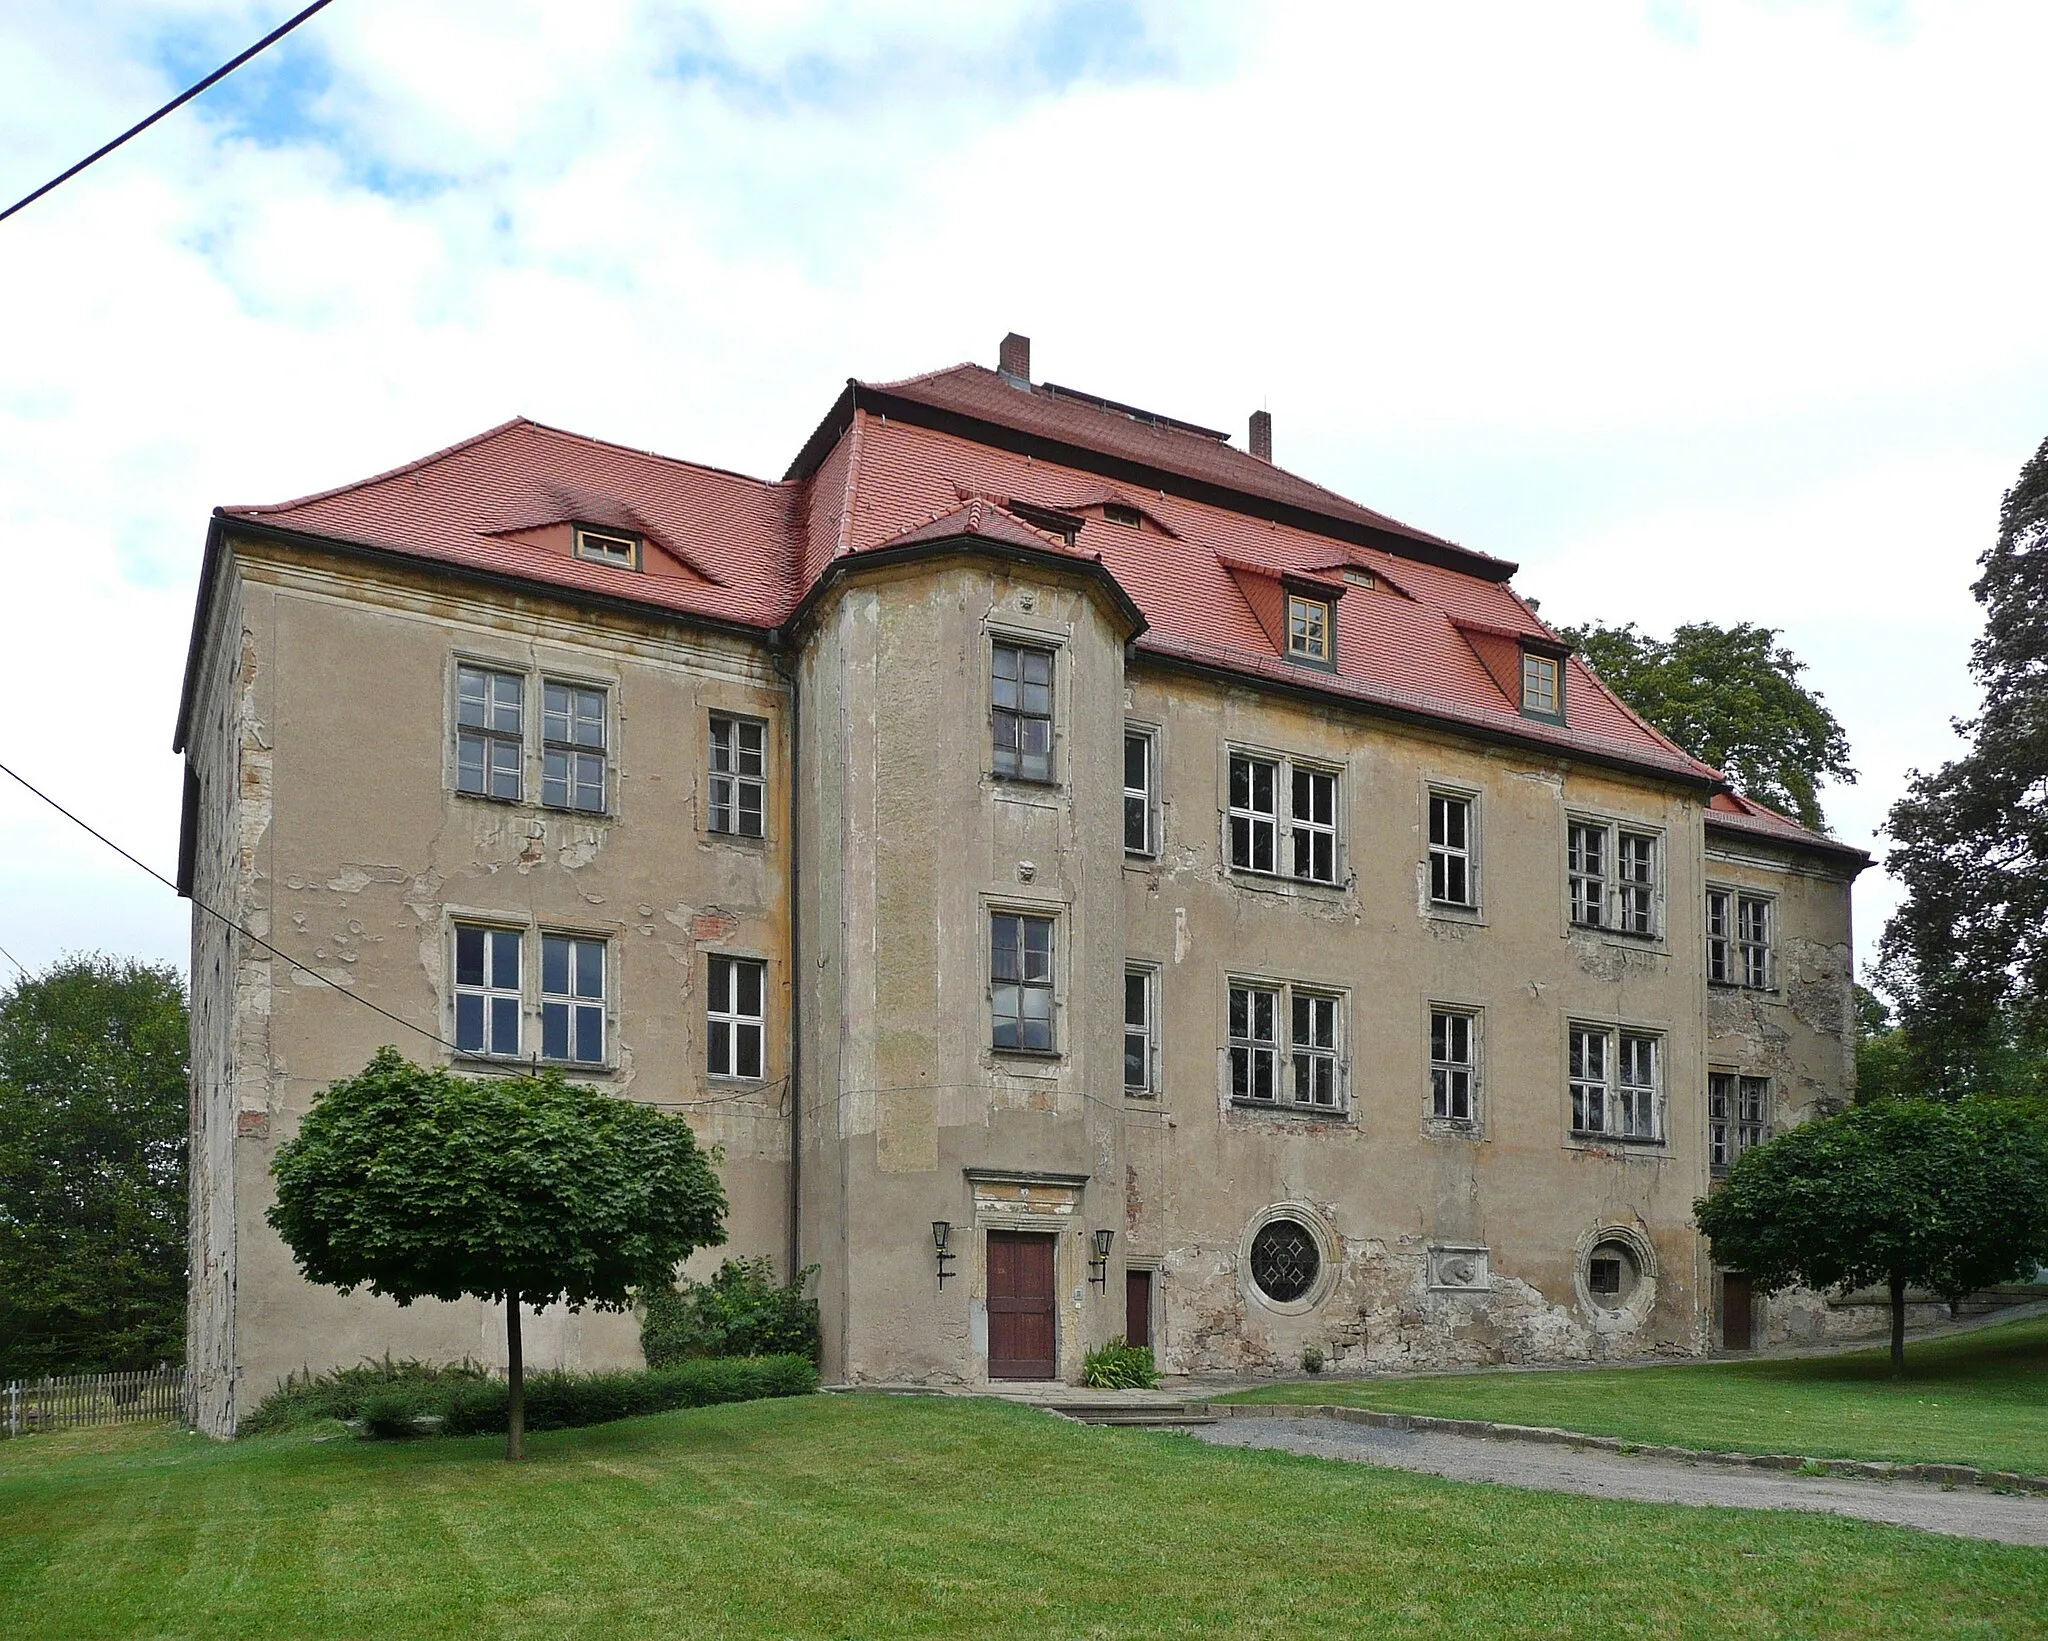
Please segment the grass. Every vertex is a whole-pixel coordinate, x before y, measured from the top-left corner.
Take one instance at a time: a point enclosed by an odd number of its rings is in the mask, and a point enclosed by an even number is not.
[[[170,1431],[81,1431],[0,1444],[0,1634],[41,1637],[598,1637],[1018,1637],[1023,1639],[1294,1636],[2048,1636],[2048,1551],[1960,1540],[1817,1516],[1638,1505],[1482,1486],[1266,1452],[1205,1448],[1183,1437],[1081,1428],[999,1402],[870,1396],[791,1399],[698,1410],[534,1437],[526,1466],[504,1466],[490,1437],[389,1445],[280,1435],[221,1446]]]
[[[1909,1462],[1950,1462],[2048,1476],[2048,1316],[1908,1345],[1906,1378],[1893,1380],[1883,1350],[1822,1357],[1705,1363],[1649,1368],[1484,1373],[1364,1380],[1290,1382],[1222,1398],[1257,1403],[1317,1403],[1565,1428],[1635,1441],[1701,1448]]]

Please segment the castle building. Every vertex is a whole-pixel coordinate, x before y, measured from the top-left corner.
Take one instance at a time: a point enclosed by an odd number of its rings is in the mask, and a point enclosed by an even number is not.
[[[1151,1344],[1168,1372],[1291,1370],[1312,1346],[1335,1368],[1688,1355],[1805,1326],[1796,1301],[1760,1301],[1712,1266],[1690,1205],[1744,1146],[1853,1096],[1850,887],[1866,856],[1753,804],[1622,706],[1509,584],[1515,567],[1360,506],[1276,466],[1263,412],[1241,451],[1224,434],[1030,378],[1028,341],[1010,336],[999,363],[844,389],[779,482],[748,478],[516,420],[388,474],[281,505],[222,508],[212,518],[177,732],[187,766],[182,887],[292,959],[288,964],[195,905],[191,1377],[201,1426],[224,1433],[287,1371],[380,1355],[497,1360],[503,1319],[482,1303],[396,1305],[307,1285],[265,1220],[272,1158],[322,1091],[391,1041],[414,1058],[482,1074],[541,1063],[683,1114],[722,1155],[732,1252],[817,1268],[827,1379],[855,1383],[1076,1379],[1085,1352],[1116,1335]],[[527,1322],[529,1361],[588,1367],[639,1361],[631,1316],[546,1311]]]

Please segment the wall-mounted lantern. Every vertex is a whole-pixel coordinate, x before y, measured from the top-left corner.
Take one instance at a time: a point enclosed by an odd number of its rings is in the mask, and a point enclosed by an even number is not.
[[[1107,1284],[1107,1267],[1114,1234],[1111,1228],[1099,1228],[1093,1232],[1090,1263],[1090,1281],[1106,1292]]]
[[[949,1265],[957,1257],[948,1251],[951,1224],[942,1220],[931,1222],[931,1228],[936,1257],[938,1285],[941,1290],[950,1273]]]

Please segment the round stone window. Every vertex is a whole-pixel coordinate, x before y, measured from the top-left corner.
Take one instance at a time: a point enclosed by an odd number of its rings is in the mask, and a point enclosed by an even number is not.
[[[1307,1227],[1293,1219],[1277,1218],[1262,1227],[1255,1235],[1250,1249],[1250,1273],[1261,1293],[1275,1302],[1286,1303],[1301,1299],[1311,1291],[1320,1272],[1321,1258],[1315,1237]]]

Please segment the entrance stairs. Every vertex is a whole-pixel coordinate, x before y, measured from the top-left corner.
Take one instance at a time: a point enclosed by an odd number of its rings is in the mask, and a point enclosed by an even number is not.
[[[1046,1396],[1032,1399],[1028,1405],[1087,1424],[1148,1429],[1176,1429],[1216,1424],[1218,1417],[1199,1405],[1180,1400],[1126,1392],[1122,1393],[1096,1393],[1085,1400],[1067,1396]]]

